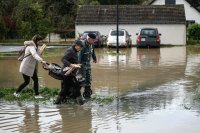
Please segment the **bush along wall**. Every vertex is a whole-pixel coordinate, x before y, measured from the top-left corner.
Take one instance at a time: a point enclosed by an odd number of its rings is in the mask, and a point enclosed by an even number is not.
[[[191,24],[193,25],[189,25],[187,29],[188,35],[188,40],[195,40],[199,41],[200,39],[200,24]]]

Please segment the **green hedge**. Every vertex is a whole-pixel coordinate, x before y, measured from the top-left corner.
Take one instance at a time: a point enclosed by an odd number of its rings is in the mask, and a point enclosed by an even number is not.
[[[195,40],[199,41],[200,39],[200,24],[191,24],[193,25],[189,25],[187,29],[188,35],[188,40]]]

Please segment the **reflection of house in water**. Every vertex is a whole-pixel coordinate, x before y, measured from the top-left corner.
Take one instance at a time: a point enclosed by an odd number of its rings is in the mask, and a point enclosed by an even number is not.
[[[188,86],[189,88],[192,87],[192,89],[196,88],[198,87],[199,89],[200,73],[200,63],[199,48],[193,47],[187,49],[187,53],[189,53],[191,54],[188,54],[187,59],[187,63],[185,71],[185,77],[188,78],[186,79],[190,81],[192,86]]]
[[[89,109],[85,110],[80,106],[71,106],[65,105],[60,108],[47,108],[43,107],[39,108],[39,107],[40,106],[36,105],[31,108],[27,108],[25,109],[24,120],[23,126],[20,127],[20,131],[31,132],[63,132],[61,133],[70,132],[81,132],[85,133],[89,131],[91,128],[91,119],[92,121],[91,114],[91,110]]]
[[[160,84],[164,83],[180,79],[184,77],[184,73],[186,65],[186,47],[174,47],[172,48],[150,49],[137,49],[137,60],[141,70],[138,76],[139,76],[141,80],[145,80],[145,82],[144,82],[138,86],[148,87],[162,85]]]
[[[186,64],[186,47],[170,47],[172,48],[150,49],[136,49],[134,48],[127,50],[130,53],[125,55],[113,56],[111,59],[109,54],[103,54],[99,60],[98,64],[94,65],[93,70],[93,84],[97,90],[105,92],[114,94],[117,90],[123,94],[133,89],[142,87],[143,88],[155,86],[158,86],[164,83],[180,79],[184,77],[185,68]],[[121,60],[126,60],[122,63]]]
[[[65,133],[69,132],[73,133],[77,132],[78,133],[85,133],[89,132],[89,131],[92,127],[91,120],[92,122],[92,117],[91,110],[90,108],[86,109],[85,109],[81,106],[77,106],[71,105],[73,106],[61,106],[63,107],[58,109],[60,110],[58,110],[61,117],[61,123],[57,123],[58,126],[62,125],[62,128],[60,132]]]
[[[132,49],[128,49],[124,48],[126,49],[120,49],[120,55],[118,56],[115,54],[116,50],[117,49],[97,49],[95,50],[97,54],[98,64],[101,65],[116,66],[117,64],[122,65],[124,65],[129,64],[130,60],[129,59],[130,55],[131,57]]]

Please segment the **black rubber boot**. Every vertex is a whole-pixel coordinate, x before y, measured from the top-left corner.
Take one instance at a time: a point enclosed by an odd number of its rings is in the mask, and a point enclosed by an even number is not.
[[[61,96],[58,96],[54,103],[55,104],[61,104],[63,99]]]
[[[80,96],[76,98],[76,102],[80,105],[83,105],[85,102],[82,97],[83,96]]]
[[[92,93],[91,86],[85,86],[85,89],[83,95],[84,98],[91,98]]]

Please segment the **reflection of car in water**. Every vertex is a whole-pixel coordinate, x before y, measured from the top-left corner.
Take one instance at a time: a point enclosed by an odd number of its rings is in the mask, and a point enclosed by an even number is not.
[[[146,67],[157,66],[159,65],[160,57],[160,49],[137,49],[137,61],[139,61],[140,67]]]
[[[61,106],[63,107],[58,107],[57,109],[61,117],[61,119],[59,120],[57,119],[55,124],[53,125],[59,130],[57,130],[58,132],[69,133],[69,132],[74,133],[88,133],[90,128],[91,130],[93,125],[92,122],[92,115],[91,110],[90,108],[86,109],[80,106]]]
[[[138,48],[143,47],[160,47],[160,41],[161,43],[160,36],[162,34],[158,33],[158,29],[156,28],[143,28],[141,29],[139,34],[137,33],[135,34],[139,36],[137,36],[137,42],[136,40],[137,46]]]

